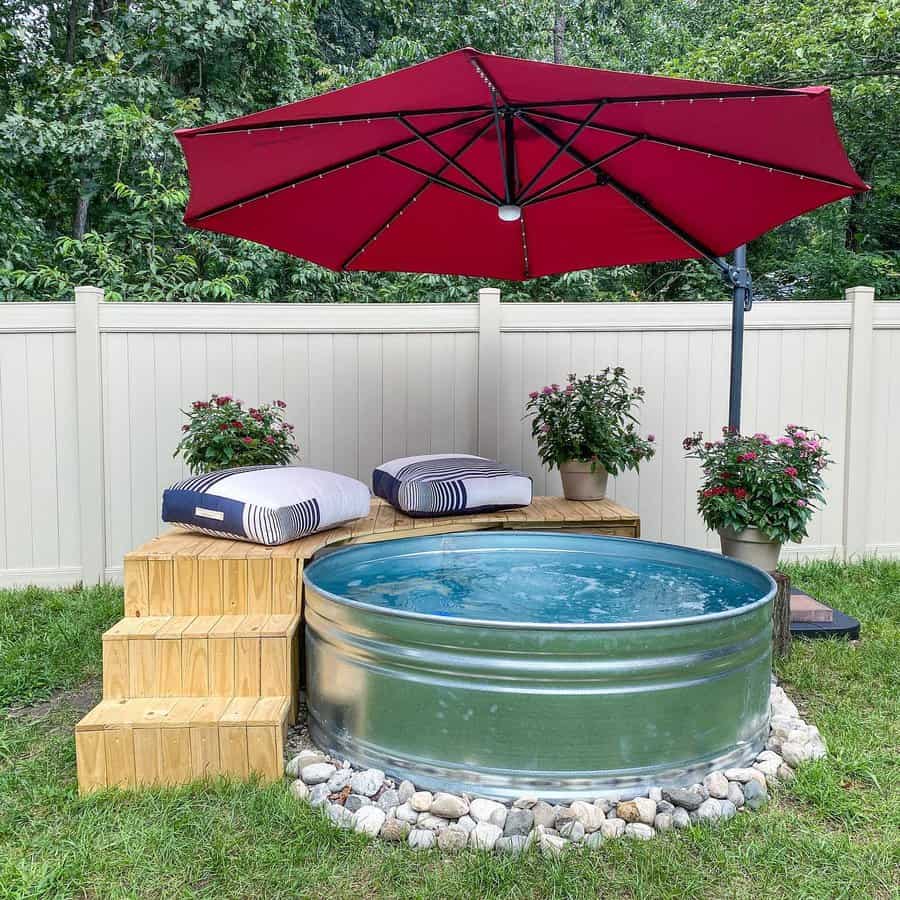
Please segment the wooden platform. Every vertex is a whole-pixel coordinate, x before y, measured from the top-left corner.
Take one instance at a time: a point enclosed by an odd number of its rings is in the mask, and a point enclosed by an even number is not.
[[[300,672],[299,649],[303,603],[302,568],[318,550],[330,544],[392,539],[406,536],[501,528],[558,530],[640,537],[640,520],[635,513],[608,500],[583,502],[538,496],[528,508],[464,516],[413,519],[374,499],[368,517],[279,547],[266,547],[175,530],[152,540],[128,554],[124,561],[125,617],[103,635],[103,701],[75,727],[79,786],[82,793],[106,787],[182,783],[218,773],[246,779],[252,772],[267,780],[282,776],[284,728],[296,719]]]

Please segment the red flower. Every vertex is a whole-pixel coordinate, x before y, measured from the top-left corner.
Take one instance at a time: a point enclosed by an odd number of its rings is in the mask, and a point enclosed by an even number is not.
[[[222,423],[219,425],[219,429],[223,431],[228,429],[229,427],[229,423]]]
[[[182,431],[185,432],[189,431],[189,425],[186,424],[182,426]]]
[[[287,405],[284,401],[280,400],[276,400],[275,405],[280,408],[286,408],[286,404]]]
[[[749,462],[757,459],[757,455],[754,451],[749,451],[745,453],[738,456],[737,459],[738,462]]]
[[[741,488],[736,488],[732,491],[735,498],[739,500],[743,500],[747,498],[748,493],[745,489]]]
[[[248,436],[247,436],[242,439],[242,441],[247,445],[251,445],[254,441],[254,439]]]
[[[274,444],[275,440],[273,436],[269,435],[265,437],[265,442],[268,444]]]
[[[232,420],[231,425],[236,429],[241,429],[244,427],[242,422],[238,420]]]
[[[227,396],[221,396],[214,399],[217,406],[221,407],[225,405],[230,402],[231,398]]]
[[[798,475],[798,471],[794,466],[789,466],[784,469],[785,474],[791,477],[795,477]]]

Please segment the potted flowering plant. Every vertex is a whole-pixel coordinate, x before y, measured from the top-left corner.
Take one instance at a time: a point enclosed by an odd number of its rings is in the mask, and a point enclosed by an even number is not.
[[[624,368],[608,368],[601,372],[580,377],[570,374],[564,387],[554,383],[530,394],[526,406],[526,416],[532,417],[532,435],[536,440],[540,458],[549,468],[558,467],[562,478],[564,497],[577,500],[605,498],[608,475],[629,469],[637,470],[641,461],[654,456],[653,435],[641,438],[635,410],[643,398],[644,388],[630,386]]]
[[[748,562],[768,571],[776,570],[781,546],[784,541],[800,542],[807,534],[807,525],[817,505],[825,500],[822,472],[832,459],[823,445],[823,436],[805,427],[787,424],[784,435],[774,440],[762,432],[747,437],[725,427],[721,440],[704,442],[700,432],[686,438],[683,444],[688,457],[700,460],[704,478],[698,492],[698,509],[708,528],[719,532],[723,554]]]
[[[299,452],[293,437],[293,426],[283,421],[283,414],[286,404],[280,400],[245,410],[242,403],[228,395],[212,394],[208,401],[194,401],[189,411],[183,411],[190,421],[182,426],[183,436],[173,455],[182,456],[191,472],[195,474],[228,468],[259,465],[285,465]]]

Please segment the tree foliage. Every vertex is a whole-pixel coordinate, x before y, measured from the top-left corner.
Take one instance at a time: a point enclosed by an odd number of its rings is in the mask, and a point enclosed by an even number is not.
[[[832,83],[838,124],[855,165],[874,191],[805,216],[756,241],[750,253],[758,292],[764,296],[835,296],[847,283],[873,283],[882,296],[900,293],[900,217],[896,210],[900,193],[900,52],[900,0],[851,0],[836,6],[823,0],[662,0],[521,0],[497,4],[480,0],[198,0],[0,0],[0,296],[8,298],[66,298],[77,283],[99,283],[110,297],[128,299],[398,301],[469,300],[482,280],[418,275],[338,274],[245,241],[189,230],[180,223],[187,192],[185,165],[171,131],[235,116],[369,78],[464,45],[521,56],[636,71],[781,85]],[[703,263],[688,262],[581,272],[504,287],[504,298],[641,299],[723,297],[725,287]]]

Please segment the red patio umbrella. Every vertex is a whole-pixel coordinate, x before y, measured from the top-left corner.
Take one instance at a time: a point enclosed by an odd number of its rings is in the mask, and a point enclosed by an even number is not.
[[[750,295],[744,266],[728,267],[719,257],[801,213],[868,188],[849,163],[834,125],[828,87],[781,89],[695,81],[543,63],[487,54],[466,48],[367,82],[222,123],[176,132],[188,162],[191,192],[184,220],[189,226],[249,239],[337,270],[405,271],[482,276],[516,280],[595,267],[705,257],[722,269],[743,303]]]

